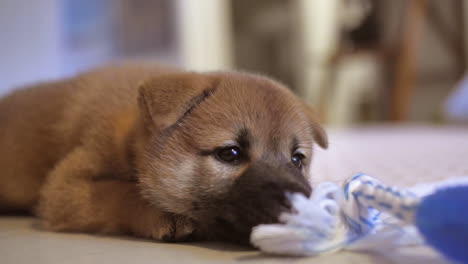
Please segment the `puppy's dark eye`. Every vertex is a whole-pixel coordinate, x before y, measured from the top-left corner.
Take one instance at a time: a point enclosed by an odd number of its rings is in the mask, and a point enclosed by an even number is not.
[[[303,159],[304,161],[305,157],[303,154],[299,153],[294,153],[296,154],[293,154],[291,158],[291,162],[298,168],[302,168],[303,164]]]
[[[215,155],[219,160],[230,163],[237,162],[241,159],[242,155],[241,150],[239,147],[235,146],[228,146],[230,147],[225,147],[218,150]]]

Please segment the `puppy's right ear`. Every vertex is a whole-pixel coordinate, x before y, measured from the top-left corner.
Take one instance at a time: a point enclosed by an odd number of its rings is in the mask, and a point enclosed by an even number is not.
[[[327,149],[329,144],[328,139],[327,133],[319,123],[317,116],[317,114],[313,108],[305,102],[301,101],[302,105],[312,127],[314,135],[314,139],[317,144],[324,149]]]
[[[138,100],[141,114],[145,127],[153,131],[160,131],[174,124],[180,119],[213,93],[216,87],[216,80],[212,77],[206,75],[194,73],[175,73],[173,74],[165,75],[152,78],[144,82],[139,88],[139,96]]]

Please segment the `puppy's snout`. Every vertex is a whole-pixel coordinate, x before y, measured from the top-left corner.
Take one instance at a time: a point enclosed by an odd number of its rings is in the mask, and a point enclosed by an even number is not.
[[[242,177],[246,181],[251,184],[252,188],[257,188],[258,195],[267,195],[271,192],[278,192],[283,194],[287,192],[292,193],[298,192],[303,194],[308,197],[311,193],[312,190],[310,185],[304,176],[297,169],[292,166],[287,165],[279,166],[275,166],[263,163],[259,163],[248,169]]]
[[[312,190],[307,180],[301,174],[298,170],[293,167],[283,166],[273,166],[263,163],[253,165],[242,175],[237,179],[228,196],[225,202],[228,207],[217,219],[221,226],[225,227],[230,227],[231,230],[229,239],[238,242],[248,242],[248,238],[253,227],[260,224],[265,224],[278,222],[280,214],[290,210],[291,206],[286,194],[298,192],[306,196],[310,196]]]

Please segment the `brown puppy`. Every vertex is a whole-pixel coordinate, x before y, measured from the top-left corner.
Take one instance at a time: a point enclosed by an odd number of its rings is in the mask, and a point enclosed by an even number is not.
[[[100,69],[66,80],[42,84],[21,89],[0,100],[0,211],[33,209],[41,218],[44,227],[50,230],[105,233],[125,233],[169,241],[178,241],[190,238],[201,239],[227,239],[239,242],[247,242],[251,227],[260,223],[275,222],[280,211],[289,208],[284,196],[285,191],[310,194],[311,190],[305,178],[312,158],[312,146],[314,142],[325,148],[327,144],[325,133],[316,123],[307,107],[286,88],[264,77],[242,73],[197,73],[179,72],[148,66],[126,66]]]

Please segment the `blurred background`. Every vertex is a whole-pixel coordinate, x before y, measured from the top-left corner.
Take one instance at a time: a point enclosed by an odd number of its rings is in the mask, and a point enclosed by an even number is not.
[[[468,1],[460,0],[254,0],[0,0],[0,96],[21,85],[37,81],[61,78],[100,65],[123,60],[141,60],[174,65],[184,69],[200,71],[223,70],[241,70],[265,74],[284,83],[305,100],[315,106],[323,121],[330,126],[342,127],[381,122],[418,122],[440,124],[468,124],[468,81],[464,81],[468,56]]]

